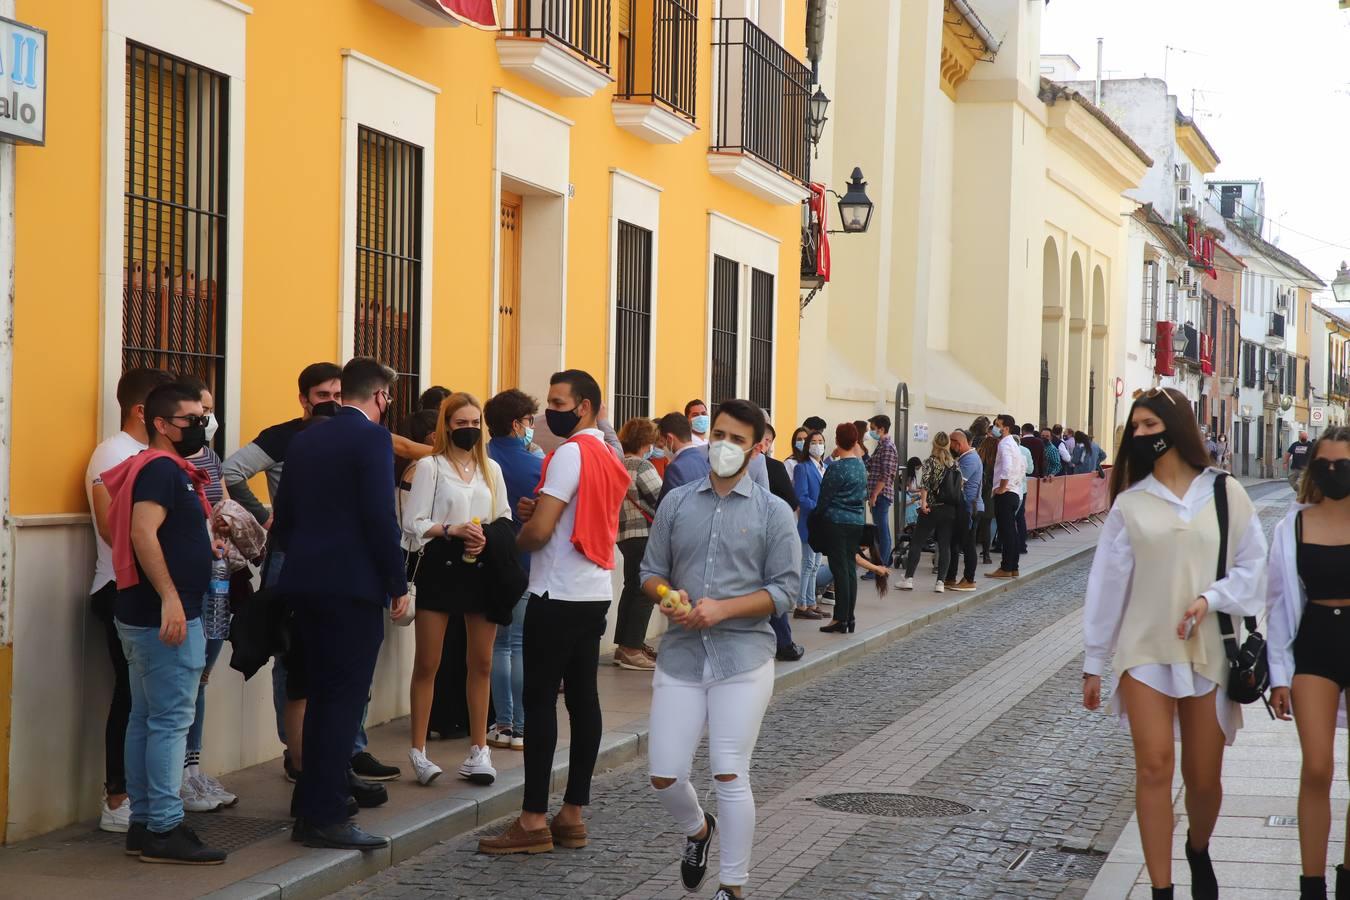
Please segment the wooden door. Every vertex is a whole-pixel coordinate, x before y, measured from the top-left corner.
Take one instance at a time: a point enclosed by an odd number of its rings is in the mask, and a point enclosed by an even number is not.
[[[498,358],[497,391],[517,387],[519,379],[519,356],[522,216],[522,198],[503,190],[500,209],[500,265],[498,327]]]

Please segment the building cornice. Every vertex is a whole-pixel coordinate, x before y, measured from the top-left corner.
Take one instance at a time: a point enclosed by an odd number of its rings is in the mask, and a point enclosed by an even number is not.
[[[1193,123],[1189,121],[1185,123],[1178,122],[1176,126],[1176,139],[1179,147],[1201,174],[1206,175],[1213,173],[1217,168],[1220,161],[1208,142]]]
[[[1142,181],[1151,163],[1134,151],[1135,147],[1127,145],[1088,110],[1078,103],[1056,103],[1048,107],[1048,137],[1091,171],[1109,184],[1113,190],[1121,191],[1138,186]]]

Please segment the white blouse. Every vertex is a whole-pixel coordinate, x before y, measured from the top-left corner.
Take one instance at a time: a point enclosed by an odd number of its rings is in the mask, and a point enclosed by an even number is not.
[[[482,469],[476,469],[470,482],[463,480],[449,461],[436,454],[417,461],[411,479],[411,488],[402,506],[401,519],[404,549],[416,551],[422,549],[430,539],[425,534],[435,525],[452,526],[466,524],[476,517],[485,525],[502,518],[511,518],[506,488],[500,466],[489,458],[487,476],[492,479],[491,489]]]
[[[1104,523],[1088,581],[1084,613],[1084,674],[1101,675],[1114,653],[1130,592],[1135,561],[1121,507],[1113,505]],[[1267,542],[1255,511],[1237,546],[1226,576],[1203,592],[1211,612],[1227,613],[1235,617],[1259,615],[1264,603]],[[1216,685],[1193,671],[1189,664],[1146,664],[1129,670],[1131,677],[1172,698],[1199,697],[1215,691],[1217,717],[1230,745],[1242,723],[1240,706],[1228,700],[1223,685]],[[1173,505],[1179,517],[1188,522],[1211,502],[1217,469],[1208,468],[1193,480],[1182,499],[1151,475],[1129,487],[1128,491],[1145,491]],[[1118,689],[1120,673],[1116,673],[1107,712],[1125,717]],[[1167,560],[1142,560],[1144,564],[1165,564]]]

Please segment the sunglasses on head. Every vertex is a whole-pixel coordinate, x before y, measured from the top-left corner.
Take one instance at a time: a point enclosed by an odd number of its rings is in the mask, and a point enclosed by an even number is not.
[[[1151,399],[1158,396],[1164,397],[1175,407],[1176,402],[1167,389],[1159,387],[1155,387],[1143,393],[1142,397]]]

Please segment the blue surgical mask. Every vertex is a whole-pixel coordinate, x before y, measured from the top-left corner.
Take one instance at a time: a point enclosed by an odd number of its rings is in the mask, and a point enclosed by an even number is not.
[[[706,434],[710,426],[710,419],[707,414],[703,414],[692,417],[690,425],[693,431],[700,434]]]
[[[996,438],[1000,438],[1003,432],[1000,426],[994,425],[991,429],[991,434]]]
[[[869,438],[874,441],[879,441],[879,437],[878,433],[874,430],[869,430],[868,435]]]
[[[666,453],[661,447],[653,447],[647,454],[647,459],[662,459],[666,457]]]
[[[526,447],[533,443],[535,432],[533,427],[526,427],[525,432],[521,440]]]
[[[794,449],[799,452],[800,452],[804,449],[806,444],[804,440],[799,440],[794,442]]]

